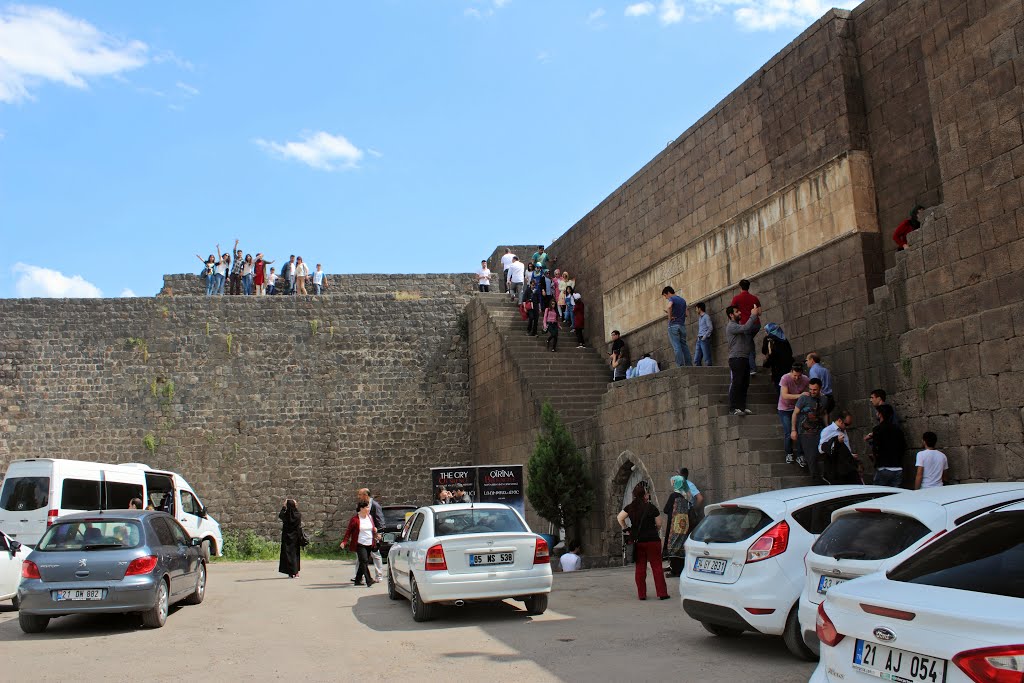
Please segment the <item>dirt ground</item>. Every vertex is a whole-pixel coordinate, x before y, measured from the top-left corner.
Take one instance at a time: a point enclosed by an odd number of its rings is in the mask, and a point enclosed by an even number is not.
[[[677,582],[670,580],[671,600],[636,600],[631,568],[601,569],[557,575],[547,613],[530,618],[517,602],[443,609],[436,622],[414,623],[406,600],[389,601],[383,583],[368,589],[351,585],[354,568],[351,562],[315,561],[306,563],[299,579],[291,580],[276,573],[276,563],[214,564],[210,569],[207,595],[203,605],[174,607],[164,629],[144,631],[131,616],[66,617],[52,621],[43,635],[23,635],[9,602],[0,607],[0,680],[39,681],[86,681],[245,680],[364,681],[402,679],[461,681],[621,681],[782,682],[807,681],[814,666],[791,658],[780,639],[748,634],[732,640],[710,636],[681,611]]]

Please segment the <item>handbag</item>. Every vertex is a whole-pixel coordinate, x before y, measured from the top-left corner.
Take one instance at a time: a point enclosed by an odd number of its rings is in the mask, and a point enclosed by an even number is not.
[[[299,547],[306,547],[311,544],[311,539],[308,533],[304,529],[300,528]]]

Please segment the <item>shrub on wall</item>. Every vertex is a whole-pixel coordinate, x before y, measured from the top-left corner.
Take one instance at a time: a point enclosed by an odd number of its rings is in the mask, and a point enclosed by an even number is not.
[[[566,528],[572,529],[575,538],[579,538],[579,525],[593,507],[595,499],[593,488],[584,460],[571,435],[565,427],[549,402],[544,402],[541,414],[542,428],[533,453],[527,463],[527,496],[535,511],[543,518],[551,522],[560,530]]]

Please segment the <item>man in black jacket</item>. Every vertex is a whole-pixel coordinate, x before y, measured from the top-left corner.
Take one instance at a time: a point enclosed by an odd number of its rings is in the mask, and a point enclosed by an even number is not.
[[[900,487],[904,476],[903,460],[907,449],[904,435],[901,429],[893,423],[893,407],[883,403],[875,407],[879,422],[872,430],[870,442],[873,450],[873,459],[875,468],[874,485]]]

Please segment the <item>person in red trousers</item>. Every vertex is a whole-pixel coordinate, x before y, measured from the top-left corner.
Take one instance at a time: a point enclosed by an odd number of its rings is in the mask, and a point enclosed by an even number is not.
[[[659,532],[661,526],[660,511],[651,502],[647,483],[642,481],[633,488],[633,500],[616,516],[620,526],[626,532],[626,520],[630,522],[629,541],[633,544],[635,553],[635,579],[639,600],[646,600],[647,590],[647,564],[650,564],[658,599],[665,600],[669,599],[662,562],[661,543]]]

